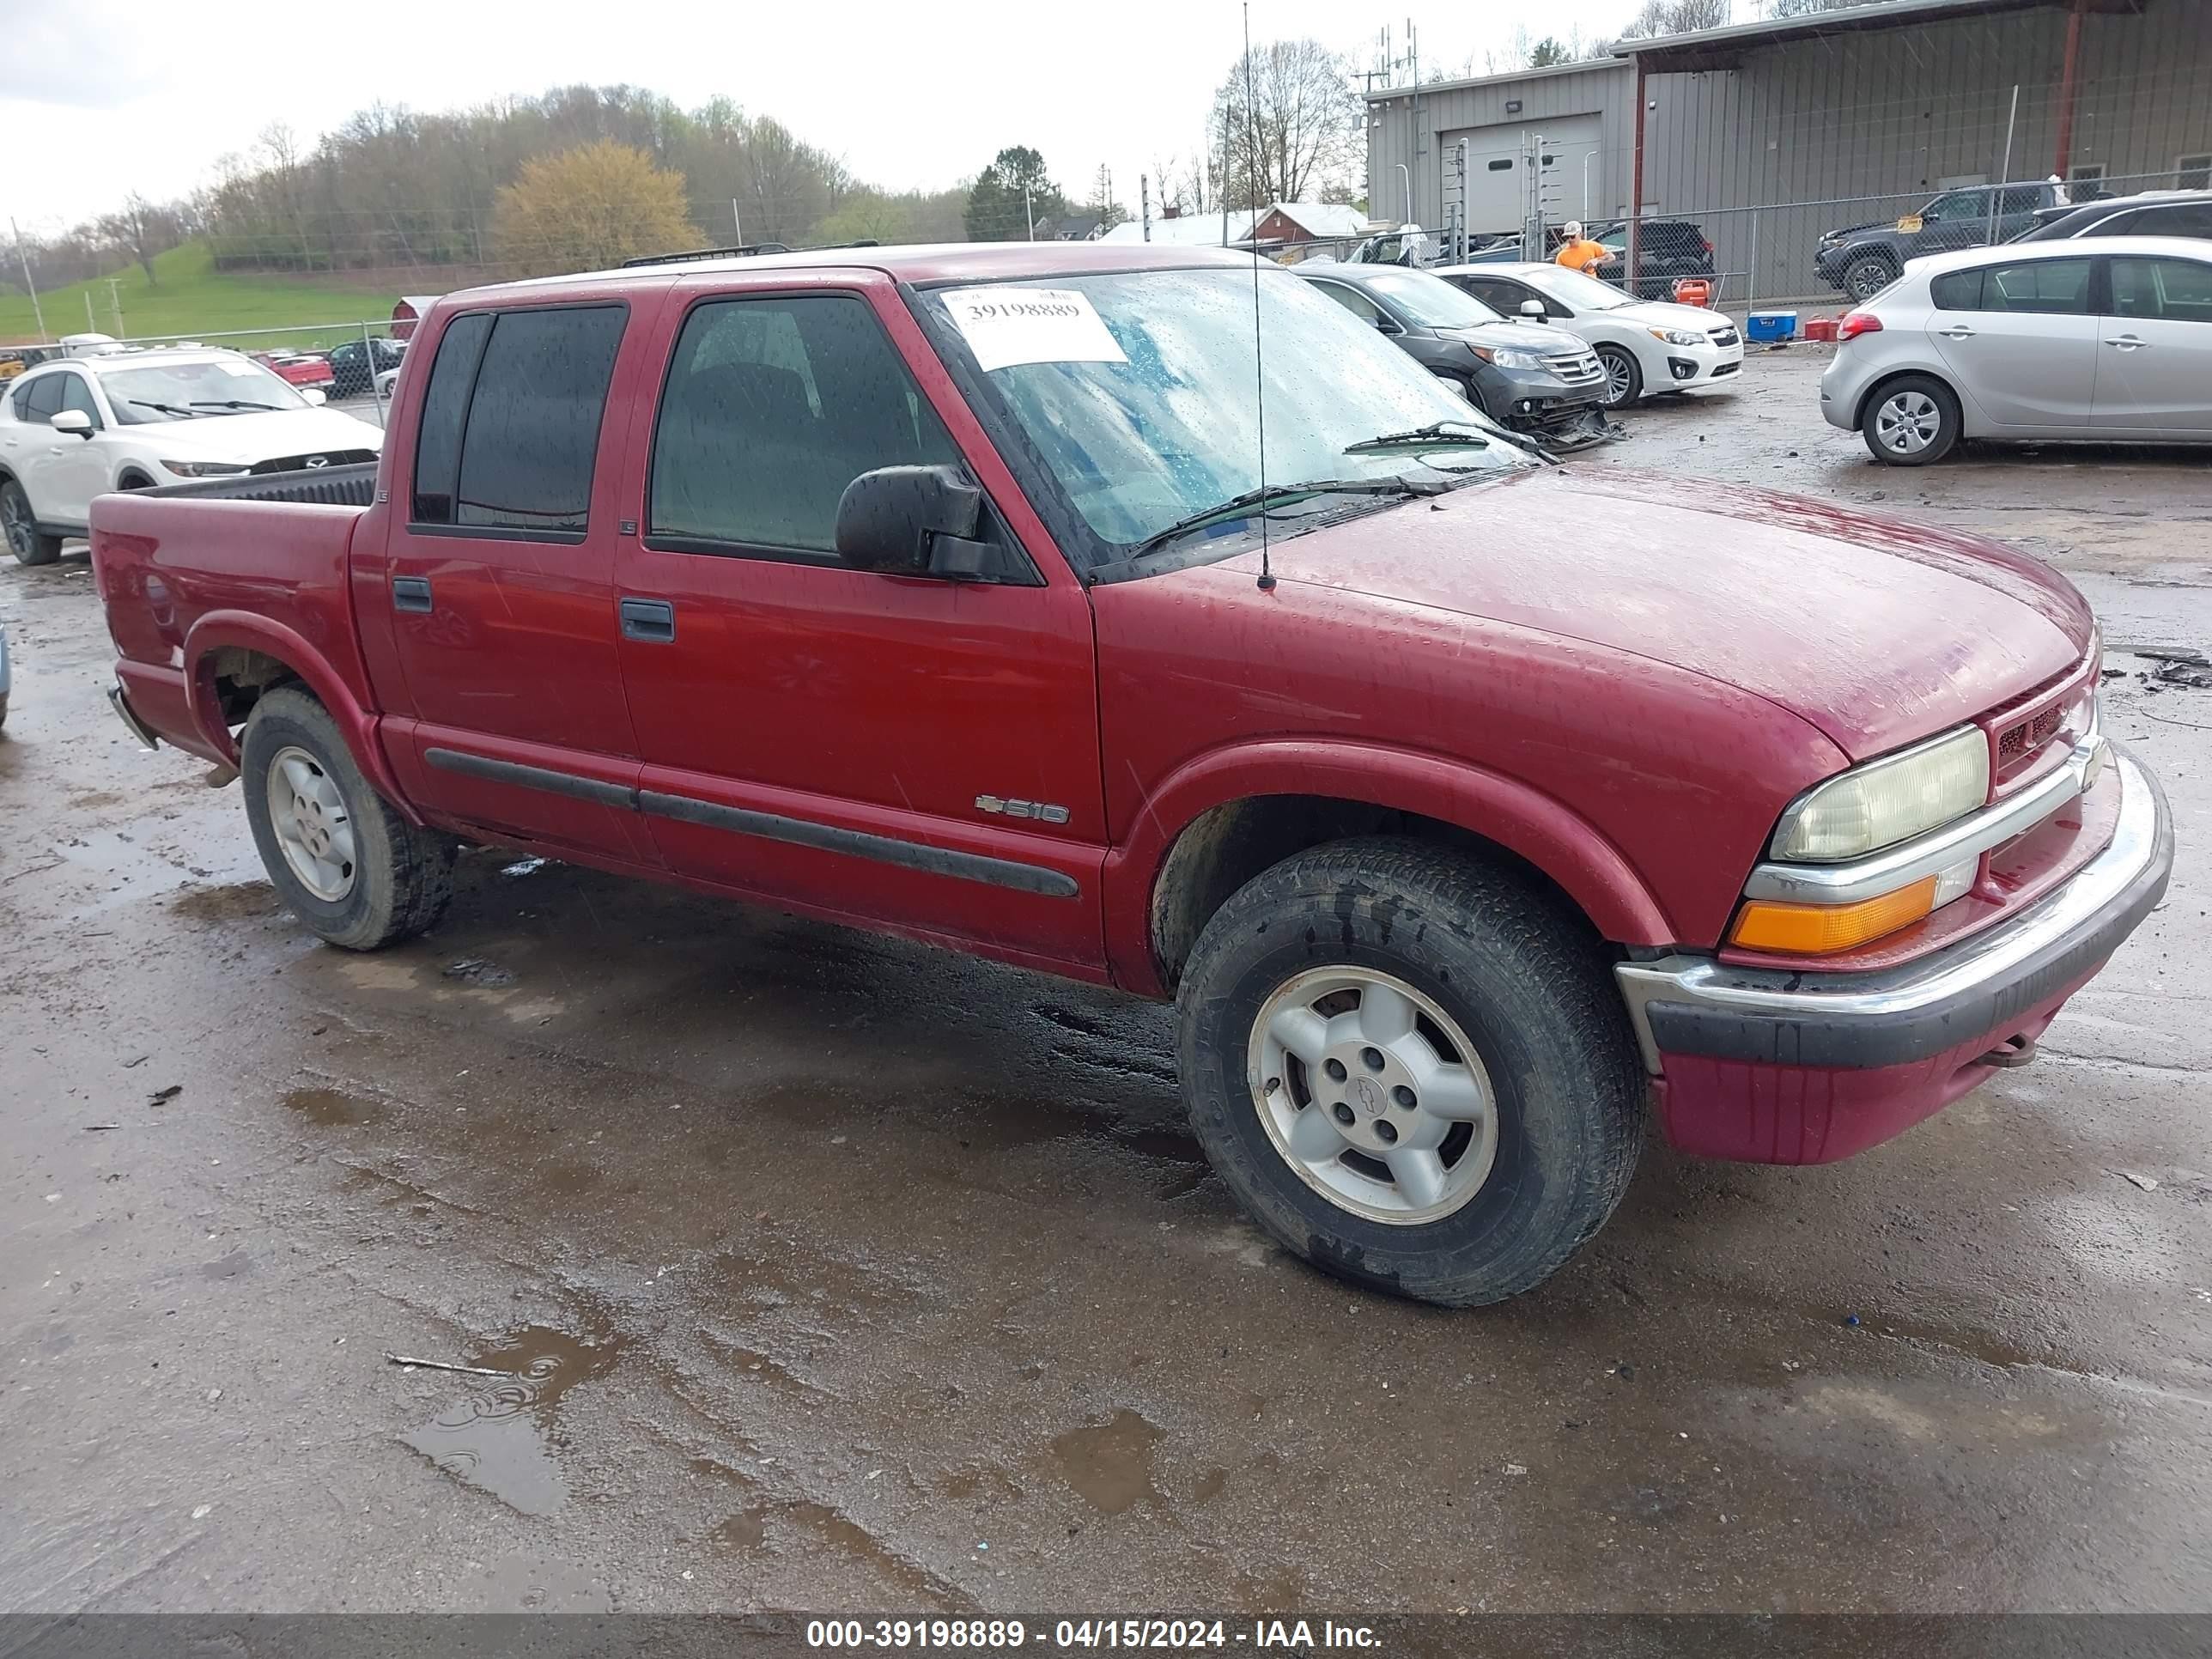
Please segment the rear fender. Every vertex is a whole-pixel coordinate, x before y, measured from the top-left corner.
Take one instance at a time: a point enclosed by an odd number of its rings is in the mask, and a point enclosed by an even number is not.
[[[187,632],[182,652],[194,726],[212,750],[234,767],[241,763],[238,747],[224,719],[216,683],[216,653],[228,647],[262,653],[286,665],[328,710],[343,734],[353,757],[374,788],[413,824],[423,822],[404,796],[378,738],[378,716],[365,708],[319,651],[296,630],[261,616],[240,611],[213,611],[202,616]]]

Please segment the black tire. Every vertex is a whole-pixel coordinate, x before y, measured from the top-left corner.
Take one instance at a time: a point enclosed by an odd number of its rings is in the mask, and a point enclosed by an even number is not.
[[[1845,294],[1856,302],[1866,301],[1897,279],[1899,271],[1896,262],[1887,254],[1877,252],[1858,255],[1846,265],[1843,272],[1841,285]]]
[[[1640,364],[1633,353],[1620,346],[1608,344],[1597,347],[1596,354],[1606,370],[1607,378],[1607,400],[1604,406],[1609,410],[1627,409],[1635,405],[1644,396],[1644,380]],[[1615,385],[1621,385],[1625,387],[1616,396]]]
[[[451,899],[457,843],[449,836],[411,825],[373,789],[356,763],[335,721],[321,703],[301,689],[283,685],[262,695],[247,721],[242,748],[241,778],[252,831],[270,880],[285,903],[313,933],[333,945],[356,951],[372,951],[422,933],[435,923]],[[352,831],[354,853],[349,889],[335,901],[319,896],[295,873],[279,840],[271,813],[270,774],[273,761],[286,750],[301,750],[337,788]]]
[[[125,474],[118,482],[117,489],[122,492],[130,492],[145,489],[154,487],[153,481],[143,474],[132,472]]]
[[[1542,1283],[1601,1228],[1626,1190],[1642,1146],[1645,1079],[1634,1037],[1596,937],[1581,915],[1527,878],[1423,842],[1375,836],[1335,842],[1293,857],[1253,878],[1216,913],[1197,941],[1180,987],[1179,1060],[1194,1130],[1215,1170],[1266,1232],[1315,1266],[1363,1285],[1447,1306],[1474,1306],[1510,1297]],[[1272,997],[1304,972],[1340,967],[1382,971],[1433,1002],[1465,1032],[1487,1073],[1496,1111],[1495,1159],[1470,1198],[1438,1220],[1412,1224],[1373,1219],[1322,1195],[1276,1147],[1247,1066],[1255,1023]]]
[[[25,566],[41,566],[53,562],[60,556],[64,538],[38,531],[27,496],[14,479],[0,480],[0,530],[17,562]]]
[[[1874,459],[1894,465],[1920,466],[1940,461],[1957,445],[1961,429],[1961,414],[1956,397],[1942,381],[1928,375],[1907,375],[1881,384],[1865,399],[1859,428]],[[1927,435],[1913,448],[1914,433],[1924,431]]]

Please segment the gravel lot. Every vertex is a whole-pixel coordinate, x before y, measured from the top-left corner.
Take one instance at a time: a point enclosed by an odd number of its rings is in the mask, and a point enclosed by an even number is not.
[[[1753,354],[1737,394],[1632,415],[1628,439],[1572,465],[1674,468],[1985,531],[2065,569],[2105,619],[2110,726],[2163,776],[2182,848],[2169,902],[2049,1032],[2044,1054],[1899,1141],[1842,1166],[1801,1171],[1694,1164],[1655,1143],[1615,1223],[1550,1286],[1507,1308],[1450,1316],[1359,1295],[1285,1258],[1242,1220],[1180,1127],[1165,1012],[1109,994],[508,854],[471,854],[455,907],[434,936],[372,957],[320,947],[275,906],[231,791],[176,751],[138,752],[103,706],[110,654],[84,558],[0,574],[17,686],[0,761],[0,1609],[465,1608],[1171,1610],[2212,1608],[2204,1519],[2212,1480],[2212,1012],[2203,984],[2212,692],[2165,682],[2139,648],[2212,644],[2212,485],[2201,455],[1975,453],[1923,473],[1878,468],[1815,412],[1816,348]],[[392,1353],[524,1373],[511,1381],[389,1364]]]

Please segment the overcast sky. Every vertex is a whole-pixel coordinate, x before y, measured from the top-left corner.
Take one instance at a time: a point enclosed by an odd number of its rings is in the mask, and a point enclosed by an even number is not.
[[[788,4],[543,0],[353,7],[243,0],[216,6],[161,0],[0,0],[0,132],[9,134],[0,175],[0,214],[47,232],[113,207],[131,190],[162,200],[207,182],[218,155],[249,150],[263,128],[281,118],[309,141],[374,100],[435,111],[576,82],[643,85],[693,108],[719,92],[837,155],[863,179],[890,188],[942,188],[1014,143],[1038,148],[1063,190],[1084,200],[1102,161],[1113,167],[1116,197],[1137,210],[1137,175],[1157,159],[1197,148],[1212,94],[1241,50],[1242,11],[1234,0],[1117,0],[1113,5],[1058,6],[975,0],[951,5]],[[1471,53],[1502,48],[1515,29],[1607,34],[1632,13],[1635,0],[1554,0],[1521,7],[1458,0],[1412,12],[1425,61],[1459,70]],[[1250,13],[1254,42],[1311,34],[1366,66],[1386,23],[1402,46],[1408,10],[1330,0],[1255,0]]]

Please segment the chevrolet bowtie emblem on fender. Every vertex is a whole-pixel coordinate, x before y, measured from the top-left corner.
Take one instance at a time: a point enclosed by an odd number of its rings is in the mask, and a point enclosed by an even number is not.
[[[1066,823],[1069,819],[1069,810],[1063,805],[1018,799],[1010,799],[986,794],[978,796],[975,802],[975,809],[988,813],[1058,824]]]

